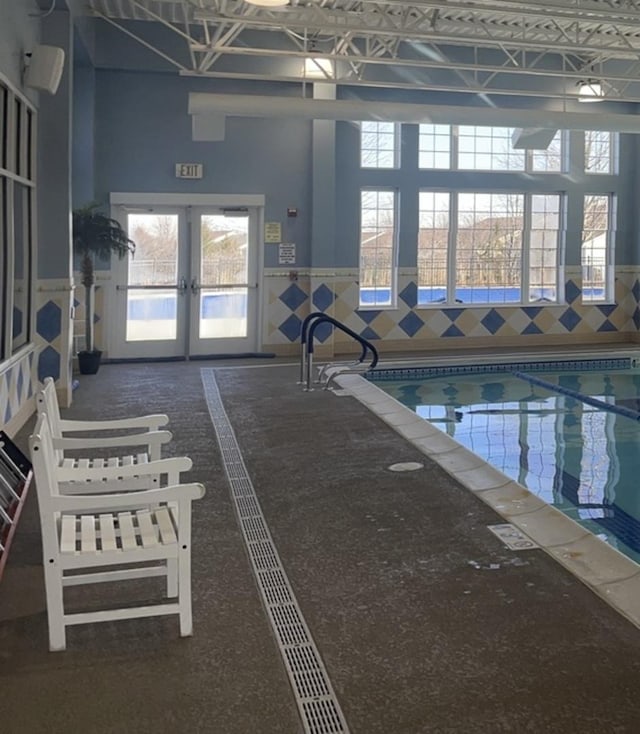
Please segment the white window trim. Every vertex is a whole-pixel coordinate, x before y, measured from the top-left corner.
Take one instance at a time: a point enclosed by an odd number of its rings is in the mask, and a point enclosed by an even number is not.
[[[399,246],[399,217],[400,209],[399,202],[400,196],[399,191],[395,188],[387,187],[364,186],[360,188],[360,201],[363,192],[367,191],[372,192],[391,192],[394,196],[394,220],[392,244],[393,247],[392,252],[391,263],[390,304],[362,304],[360,301],[361,288],[360,283],[361,273],[360,264],[361,242],[359,242],[358,251],[358,311],[388,311],[397,310],[398,290],[398,268]],[[361,238],[362,228],[362,208],[360,205],[359,220],[359,238]]]
[[[37,200],[36,196],[37,188],[37,110],[30,100],[14,85],[0,72],[0,86],[7,90],[7,102],[4,134],[7,142],[6,153],[6,168],[0,165],[0,181],[6,181],[6,203],[5,220],[1,224],[0,237],[4,234],[7,240],[0,243],[5,249],[5,257],[0,259],[0,293],[7,293],[0,302],[0,312],[2,319],[0,334],[0,364],[4,368],[7,364],[11,364],[17,356],[33,349],[36,323],[36,304],[35,300],[37,264]],[[15,237],[14,206],[15,184],[20,184],[30,189],[30,237],[27,246],[29,248],[27,262],[29,271],[27,275],[29,294],[25,326],[27,330],[26,341],[15,349],[13,343],[13,323],[14,289],[8,286],[14,277],[15,255]],[[32,116],[31,138],[26,144],[22,143],[20,151],[16,151],[16,99],[22,106],[20,138],[24,142],[27,129],[27,110]],[[13,170],[17,152],[20,156],[20,174]],[[30,153],[31,171],[26,171],[26,164]]]
[[[544,302],[547,307],[561,306],[566,305],[565,285],[564,281],[566,229],[566,213],[567,199],[566,192],[558,191],[549,192],[541,191],[526,192],[511,190],[502,190],[480,191],[473,189],[450,190],[439,187],[430,188],[420,187],[417,192],[449,193],[449,229],[447,259],[447,301],[424,304],[416,303],[416,310],[440,310],[448,308],[518,308],[539,306],[541,302],[534,301],[506,302],[461,303],[455,300],[456,286],[456,256],[458,225],[458,194],[511,194],[523,196],[523,229],[520,290],[521,294],[528,292],[530,279],[529,264],[529,255],[531,236],[531,200],[533,196],[559,196],[559,223],[556,252],[556,301]],[[416,278],[416,288],[421,287]]]
[[[586,176],[592,176],[596,177],[600,176],[617,176],[619,172],[619,158],[620,134],[612,131],[601,131],[604,132],[610,132],[609,171],[601,171],[587,170],[586,161],[586,151],[583,150],[583,156],[582,167]],[[586,140],[586,130],[583,134],[583,144]],[[599,131],[591,131],[594,132],[601,132]]]
[[[588,192],[583,195],[583,203],[587,196],[606,196],[609,202],[608,207],[606,247],[605,259],[606,267],[606,271],[604,281],[604,293],[602,299],[591,299],[585,300],[583,295],[581,298],[583,305],[587,306],[610,305],[615,305],[615,256],[617,221],[617,194],[610,192]],[[581,233],[580,268],[581,277],[584,282],[584,265],[582,262],[582,240],[584,228],[584,213],[583,216],[583,227]]]
[[[400,167],[400,155],[399,153],[400,147],[401,123],[393,122],[393,134],[394,138],[393,147],[393,165],[389,167],[385,166],[366,166],[362,164],[362,122],[358,123],[359,139],[359,166],[361,170],[370,171],[387,171],[398,170]]]
[[[544,176],[561,175],[567,173],[569,169],[569,147],[570,143],[568,130],[560,130],[561,136],[561,145],[560,158],[561,166],[559,170],[533,170],[533,149],[522,149],[524,160],[524,167],[519,169],[474,168],[459,167],[459,130],[461,126],[451,124],[449,128],[450,142],[450,163],[449,168],[418,167],[419,171],[430,171],[435,172],[454,171],[478,173],[509,174],[527,173],[537,176]],[[473,127],[484,127],[489,128],[506,126],[483,126],[479,125]],[[419,124],[418,126],[418,138],[419,136]]]

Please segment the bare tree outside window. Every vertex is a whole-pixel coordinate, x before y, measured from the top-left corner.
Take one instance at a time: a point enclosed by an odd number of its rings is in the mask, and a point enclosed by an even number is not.
[[[391,305],[393,301],[394,267],[395,259],[395,193],[391,191],[362,190],[361,195],[360,260],[360,305]]]
[[[223,217],[219,216],[201,216],[201,283],[208,286],[225,285],[237,285],[246,284],[248,280],[248,217]]]
[[[451,127],[447,125],[419,124],[419,159],[418,164],[420,169],[451,169]]]
[[[557,301],[558,296],[557,285],[561,205],[561,196],[556,194],[548,195],[531,195],[531,208],[529,238],[529,301]]]
[[[546,173],[555,172],[561,172],[563,169],[563,131],[558,130],[546,150],[531,150],[531,170],[535,172],[542,172]]]
[[[420,191],[419,196],[419,221],[417,255],[419,303],[430,303],[447,300],[447,278],[448,248],[450,221],[450,196],[448,192],[430,192]]]
[[[396,124],[392,122],[368,122],[364,121],[360,123],[361,135],[361,168],[395,168],[397,159],[396,152],[397,148],[396,141]]]
[[[153,214],[129,214],[128,221],[129,237],[136,242],[136,256],[129,259],[129,284],[133,286],[138,285],[175,285],[178,277],[178,216],[174,214],[161,215]]]
[[[524,194],[472,193],[460,193],[458,199],[458,210],[456,256],[456,298],[464,302],[490,303],[495,302],[521,302],[521,271],[524,219]]]
[[[585,172],[592,174],[609,174],[614,173],[615,153],[618,138],[616,133],[605,131],[585,131]]]
[[[582,295],[583,301],[600,301],[607,300],[609,296],[607,292],[608,278],[608,263],[613,259],[609,257],[609,249],[612,245],[612,230],[611,223],[612,195],[585,195],[584,200],[584,212],[582,238],[582,264],[583,290]]]

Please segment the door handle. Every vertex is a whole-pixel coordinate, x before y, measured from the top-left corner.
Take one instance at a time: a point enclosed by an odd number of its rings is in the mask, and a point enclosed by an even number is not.
[[[183,295],[187,288],[187,283],[186,278],[183,276],[179,279],[177,288],[179,295]]]
[[[196,295],[199,289],[198,282],[197,284],[197,280],[194,276],[194,278],[192,278],[190,287],[193,295]]]

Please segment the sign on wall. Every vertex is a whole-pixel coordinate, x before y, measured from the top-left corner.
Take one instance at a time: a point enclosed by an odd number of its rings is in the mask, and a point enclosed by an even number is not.
[[[279,248],[279,264],[295,264],[296,256],[296,245],[293,243],[280,243]]]
[[[281,243],[282,239],[281,226],[281,222],[265,222],[264,237],[265,243]]]
[[[175,163],[175,174],[177,178],[190,179],[203,179],[203,164],[193,163]]]

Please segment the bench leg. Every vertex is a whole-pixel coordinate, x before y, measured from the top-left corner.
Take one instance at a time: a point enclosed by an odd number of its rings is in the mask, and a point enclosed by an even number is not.
[[[170,599],[178,596],[178,559],[172,558],[167,560],[167,595]]]
[[[180,626],[180,636],[191,636],[193,632],[192,613],[191,586],[190,549],[188,545],[185,549],[180,548],[178,560],[178,583],[179,591],[178,595]]]
[[[49,647],[50,651],[62,651],[66,649],[66,640],[64,616],[62,573],[58,567],[54,564],[47,563],[45,559],[45,583],[48,621],[49,635]]]

